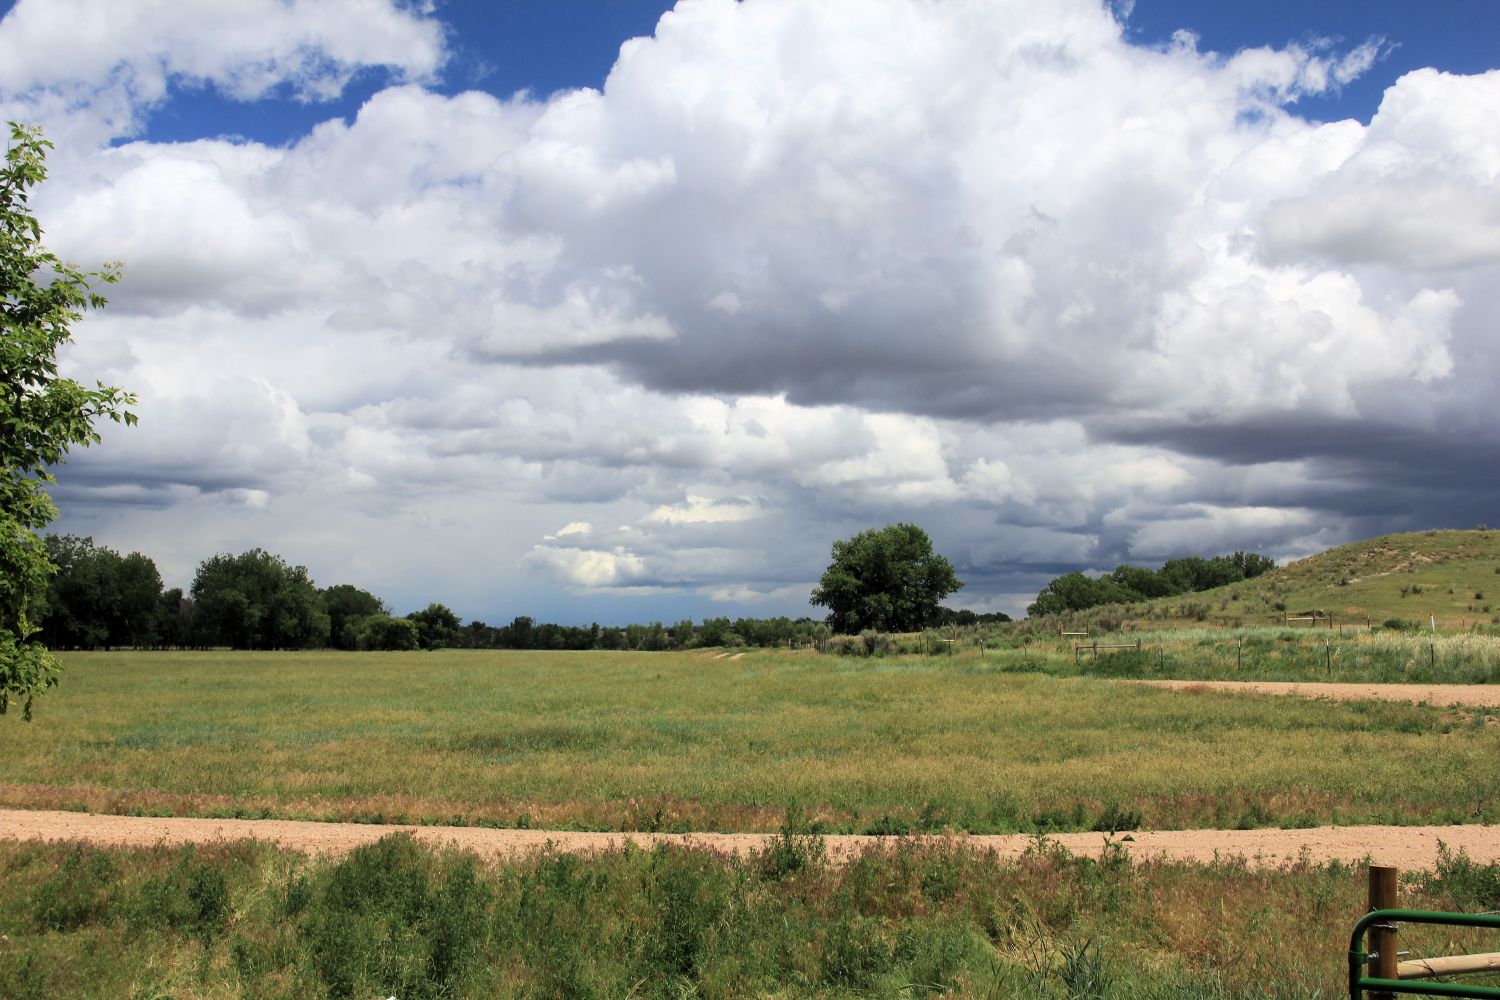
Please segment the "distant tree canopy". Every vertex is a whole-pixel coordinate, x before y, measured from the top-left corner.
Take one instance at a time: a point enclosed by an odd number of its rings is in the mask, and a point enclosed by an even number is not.
[[[44,540],[45,552],[58,571],[49,580],[44,611],[40,618],[40,636],[51,648],[150,647],[158,644],[161,634],[168,628],[160,575],[153,561],[136,551],[124,557],[113,549],[95,545],[91,538],[49,535]]]
[[[431,603],[423,610],[409,614],[407,618],[415,626],[418,645],[423,649],[433,649],[446,647],[454,644],[459,636],[462,622],[448,607],[438,603]]]
[[[1126,603],[1211,589],[1258,576],[1275,567],[1275,561],[1259,554],[1237,551],[1232,555],[1209,558],[1190,557],[1167,560],[1159,570],[1125,565],[1118,566],[1111,574],[1092,578],[1080,572],[1071,572],[1055,578],[1047,584],[1027,610],[1032,617],[1082,610],[1109,604]]]
[[[178,588],[164,590],[154,562],[137,552],[124,556],[87,538],[49,535],[42,544],[61,569],[51,580],[41,636],[52,649],[128,646],[260,649],[329,647],[349,651],[398,651],[447,647],[549,650],[663,651],[707,647],[806,647],[824,644],[834,633],[827,623],[806,617],[684,619],[668,626],[659,621],[616,626],[555,624],[518,614],[508,625],[491,626],[477,620],[465,625],[449,607],[436,602],[400,618],[375,594],[349,583],[317,589],[305,568],[259,548],[238,554],[219,554],[200,562],[189,594]],[[935,604],[940,596],[959,587],[946,560],[934,555],[921,529],[897,525],[885,531],[894,544],[882,549],[891,578],[913,581],[920,592],[889,602],[911,614],[909,629],[900,618],[881,618],[869,628],[912,630],[926,626],[983,626],[1011,620],[1004,614],[952,609]]]
[[[809,603],[829,607],[828,623],[836,632],[853,633],[868,629],[893,632],[915,631],[937,622],[941,600],[963,586],[947,559],[934,553],[930,539],[920,527],[903,523],[866,531],[832,545],[832,562],[812,593]]]
[[[330,634],[330,617],[304,566],[289,566],[282,558],[257,548],[238,555],[220,554],[201,562],[191,588],[196,636],[202,645],[225,645],[240,649],[310,648],[327,645]]]
[[[317,590],[305,569],[258,548],[238,555],[219,554],[199,564],[190,595],[177,588],[164,590],[154,561],[136,552],[125,556],[88,538],[49,535],[41,542],[49,558],[61,568],[51,579],[42,612],[40,638],[51,648],[230,646],[245,649],[330,647],[350,651],[399,651],[450,647],[555,650],[669,650],[708,646],[807,646],[828,639],[830,628],[809,618],[711,618],[698,625],[685,619],[669,627],[659,622],[604,627],[559,625],[517,615],[509,625],[494,627],[477,620],[464,625],[452,610],[437,602],[403,617],[393,616],[381,598],[353,584],[340,584]],[[963,624],[972,613],[940,609],[941,615],[957,615]]]
[[[360,620],[373,615],[388,615],[389,610],[380,599],[371,593],[351,584],[339,584],[325,588],[320,592],[325,610],[329,617],[329,645],[336,649],[352,650],[359,648],[351,627]]]

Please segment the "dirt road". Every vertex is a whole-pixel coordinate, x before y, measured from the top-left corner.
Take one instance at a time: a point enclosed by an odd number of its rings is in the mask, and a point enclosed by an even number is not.
[[[742,855],[767,844],[769,834],[689,834],[594,833],[431,826],[424,827],[269,820],[128,817],[52,811],[0,810],[0,838],[24,841],[84,841],[103,846],[179,845],[251,838],[317,854],[339,854],[402,829],[431,844],[449,844],[484,855],[503,857],[538,851],[550,844],[555,850],[585,853],[620,848],[627,840],[645,848],[664,841]],[[1303,855],[1314,861],[1338,860],[1356,864],[1366,858],[1408,870],[1432,867],[1440,840],[1453,851],[1464,850],[1478,863],[1500,862],[1500,826],[1435,826],[1417,827],[1351,826],[1290,830],[1219,830],[1134,832],[1126,845],[1132,856],[1201,861],[1240,856],[1255,865],[1274,866]],[[955,839],[1004,857],[1018,856],[1036,841],[1027,835],[959,836]],[[1076,833],[1048,837],[1074,853],[1096,855],[1104,845],[1104,833]],[[881,838],[858,836],[826,837],[829,854],[834,859],[847,858]]]
[[[1348,701],[1365,700],[1402,701],[1436,706],[1487,707],[1500,707],[1500,685],[1482,685],[1450,684],[1442,685],[1243,681],[1153,680],[1131,681],[1132,683],[1186,690],[1233,691],[1260,694],[1285,695]]]

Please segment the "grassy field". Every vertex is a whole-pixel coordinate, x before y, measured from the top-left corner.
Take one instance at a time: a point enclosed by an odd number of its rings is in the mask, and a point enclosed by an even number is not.
[[[1397,704],[1332,704],[1215,693],[1148,690],[1097,678],[1006,671],[1036,668],[1045,657],[1017,650],[977,657],[858,659],[773,651],[720,660],[710,654],[455,652],[423,654],[104,653],[67,655],[63,686],[40,701],[36,722],[0,718],[0,805],[113,812],[647,830],[776,830],[792,805],[826,830],[895,833],[950,828],[975,832],[1305,825],[1333,822],[1442,823],[1500,821],[1500,730],[1481,713]]]
[[[1239,680],[1318,681],[1345,683],[1460,684],[1500,684],[1500,636],[1465,633],[1414,633],[1384,630],[1244,626],[1225,628],[1135,628],[1083,638],[1031,637],[1010,643],[988,657],[996,669],[1073,676]],[[1103,649],[1097,656],[1087,647],[1075,655],[1075,643],[1086,647],[1095,640],[1103,644],[1140,642],[1142,649]],[[977,659],[976,650],[966,649],[969,660]]]
[[[1334,616],[1335,623],[1379,625],[1391,618],[1426,627],[1433,616],[1442,631],[1494,630],[1500,623],[1500,531],[1432,531],[1389,535],[1341,546],[1277,568],[1261,576],[1213,590],[1127,605],[1114,605],[1066,616],[1073,622],[1126,622],[1142,627],[1192,626],[1201,622],[1221,626],[1270,625],[1284,617],[1316,612]]]
[[[625,850],[588,858],[548,853],[488,867],[471,855],[433,851],[397,834],[338,861],[316,860],[245,842],[200,849],[113,850],[0,843],[0,996],[15,1000],[59,997],[100,998],[537,997],[919,997],[1123,1000],[1307,999],[1346,996],[1341,980],[1349,930],[1364,908],[1362,872],[1337,865],[1291,864],[1271,870],[1221,864],[1130,863],[1123,846],[1107,847],[1100,857],[1075,857],[1041,840],[1023,859],[1003,862],[956,843],[893,842],[838,868],[824,862],[818,841],[788,831],[771,849],[744,860],[679,849]],[[1402,887],[1410,906],[1470,910],[1500,905],[1500,870],[1457,857]],[[1482,933],[1414,927],[1402,932],[1402,947],[1419,956],[1464,953],[1494,946]]]

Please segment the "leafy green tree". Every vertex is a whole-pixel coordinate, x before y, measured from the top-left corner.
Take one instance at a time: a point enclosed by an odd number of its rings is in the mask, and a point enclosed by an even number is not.
[[[416,626],[419,646],[423,649],[437,649],[455,645],[460,637],[461,623],[459,618],[447,607],[439,603],[431,603],[424,609],[405,616]]]
[[[828,623],[836,632],[855,633],[867,629],[890,631],[916,631],[935,621],[942,599],[963,586],[948,559],[934,553],[930,539],[920,527],[903,523],[864,532],[832,545],[832,562],[811,595],[810,604],[829,607]]]
[[[1141,599],[1141,594],[1117,583],[1110,577],[1091,578],[1080,572],[1074,571],[1055,578],[1039,593],[1037,601],[1028,606],[1028,615],[1035,616],[1081,610],[1107,604],[1133,602]]]
[[[369,592],[350,584],[339,584],[323,589],[321,593],[324,608],[329,618],[329,645],[336,649],[352,650],[358,648],[354,638],[348,631],[348,626],[353,622],[371,615],[388,614],[388,609],[381,600]]]
[[[29,208],[29,191],[46,178],[45,155],[51,147],[38,130],[10,123],[10,141],[0,173],[0,714],[6,711],[12,698],[22,701],[24,718],[30,719],[34,694],[56,683],[58,662],[34,637],[51,567],[38,534],[58,513],[44,487],[55,480],[50,471],[75,446],[87,446],[100,440],[93,423],[101,417],[134,425],[133,395],[98,382],[93,390],[58,374],[57,351],[72,339],[70,328],[87,309],[101,307],[106,301],[94,288],[117,280],[118,269],[112,265],[96,272],[83,272],[43,248],[41,225]]]
[[[118,560],[118,554],[95,546],[92,539],[69,535],[48,534],[44,539],[46,554],[55,569],[48,581],[45,613],[40,620],[40,637],[52,649],[91,649],[105,646],[109,637],[110,606],[113,601],[110,558]]]
[[[731,630],[730,620],[726,617],[704,619],[699,635],[699,641],[702,646],[709,647],[723,646],[728,644],[727,638]]]
[[[190,597],[186,596],[181,588],[172,588],[163,592],[158,602],[157,619],[157,642],[159,646],[182,648],[189,646],[193,639],[192,631],[193,603]]]
[[[409,618],[397,618],[383,612],[380,612],[346,623],[345,637],[353,643],[353,648],[363,651],[406,651],[419,649],[419,631],[417,623]]]
[[[1229,559],[1242,571],[1244,579],[1249,579],[1257,577],[1276,567],[1275,560],[1257,553],[1249,553],[1242,551],[1236,551]]]
[[[114,566],[115,602],[111,618],[108,645],[113,646],[130,646],[136,648],[150,648],[156,644],[159,618],[158,613],[162,590],[162,580],[154,561],[139,552],[133,552],[118,558]]]
[[[1174,596],[1184,591],[1170,577],[1149,568],[1121,564],[1113,572],[1110,578],[1117,584],[1133,592],[1143,598],[1152,598]]]
[[[282,558],[257,548],[238,555],[220,554],[201,562],[191,588],[196,638],[200,645],[226,645],[238,649],[309,648],[327,644],[330,629],[329,617],[305,567],[288,565]]]

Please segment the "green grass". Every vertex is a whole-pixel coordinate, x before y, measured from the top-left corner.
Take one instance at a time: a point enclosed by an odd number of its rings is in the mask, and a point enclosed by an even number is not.
[[[698,849],[624,849],[586,858],[547,853],[488,866],[469,854],[429,849],[400,834],[359,849],[343,860],[318,860],[246,842],[182,849],[114,850],[0,842],[0,995],[9,998],[333,998],[754,997],[1025,998],[1029,1000],[1298,1000],[1341,997],[1349,929],[1365,908],[1362,870],[1302,862],[1255,870],[1234,861],[1202,865],[1150,861],[1133,865],[1120,844],[1081,858],[1040,840],[1024,858],[1002,861],[956,842],[893,842],[837,868],[826,863],[816,842],[787,828],[778,847],[750,858],[723,858]],[[1434,872],[1403,885],[1403,905],[1450,910],[1460,900],[1493,906],[1498,867],[1447,856]],[[1428,956],[1487,950],[1495,941],[1481,932],[1412,927],[1402,931],[1402,948]]]
[[[1078,624],[1131,622],[1148,628],[1152,624],[1263,625],[1312,611],[1333,615],[1336,623],[1379,625],[1392,618],[1426,626],[1433,615],[1442,631],[1494,630],[1500,623],[1500,531],[1431,531],[1389,535],[1337,547],[1273,570],[1259,577],[1208,591],[1128,605],[1114,605],[1069,615],[1068,620]]]
[[[1236,628],[1136,629],[1067,641],[1050,637],[1032,640],[1028,645],[991,654],[996,669],[1043,672],[1055,676],[1086,676],[1158,679],[1316,681],[1346,683],[1459,684],[1500,684],[1500,636],[1470,634],[1322,629],[1249,626]],[[1097,639],[1101,644],[1141,642],[1141,649],[1100,649],[1097,659],[1087,645]],[[1073,642],[1085,646],[1075,657]]]
[[[768,651],[729,661],[704,652],[644,654],[449,651],[435,654],[336,654],[123,653],[67,655],[62,687],[40,702],[36,722],[0,718],[0,805],[129,813],[310,818],[600,829],[775,830],[793,803],[827,830],[890,832],[953,829],[977,832],[1294,825],[1340,822],[1438,823],[1500,821],[1500,729],[1476,715],[1406,704],[1332,704],[1203,692],[1181,693],[1124,686],[1100,678],[1001,672],[1003,667],[1035,668],[1045,656],[856,659]]]

